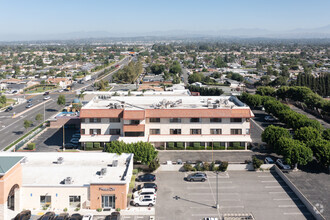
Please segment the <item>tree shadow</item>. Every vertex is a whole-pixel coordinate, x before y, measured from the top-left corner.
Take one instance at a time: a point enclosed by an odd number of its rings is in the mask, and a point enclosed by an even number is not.
[[[51,112],[56,112],[58,110],[54,109],[47,109],[44,111]]]
[[[16,135],[21,135],[25,132],[21,131],[14,131],[12,132]]]

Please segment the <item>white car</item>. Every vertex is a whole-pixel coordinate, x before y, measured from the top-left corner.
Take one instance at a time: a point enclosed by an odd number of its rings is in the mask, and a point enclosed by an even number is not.
[[[156,192],[154,188],[143,188],[139,190],[134,192],[133,195],[134,198],[137,198],[141,196],[151,196],[156,197]]]
[[[82,219],[83,220],[93,220],[93,214],[85,214]]]
[[[265,163],[268,164],[274,164],[274,162],[270,157],[266,157],[265,159]]]
[[[277,159],[276,162],[277,165],[281,168],[285,170],[289,170],[292,168],[290,166],[284,163],[281,159]]]
[[[139,198],[135,198],[133,201],[133,205],[136,206],[148,206],[150,207],[155,205],[156,203],[156,198],[154,197],[137,197]]]
[[[46,96],[42,99],[46,100],[50,99],[50,96]]]
[[[207,218],[203,218],[203,220],[218,220],[218,218],[214,217],[205,217]]]
[[[69,141],[74,144],[78,144],[79,142],[79,138],[73,138]]]
[[[60,93],[64,91],[65,90],[61,89],[58,91]]]

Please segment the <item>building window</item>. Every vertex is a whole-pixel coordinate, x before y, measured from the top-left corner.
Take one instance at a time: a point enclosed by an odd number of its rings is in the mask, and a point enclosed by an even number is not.
[[[81,118],[81,123],[85,123],[85,118]]]
[[[160,134],[160,129],[150,129],[149,132],[150,135],[156,135]]]
[[[241,135],[242,133],[242,129],[231,129],[231,135]]]
[[[85,133],[85,129],[81,129],[81,134],[84,135]]]
[[[49,208],[47,207],[51,206],[51,196],[40,196],[40,203],[41,207],[45,208],[43,207]]]
[[[201,121],[200,118],[191,118],[190,121],[192,123],[199,123]]]
[[[246,134],[250,135],[248,134],[250,134],[250,129],[246,129]]]
[[[101,133],[101,129],[90,129],[90,135],[100,135]]]
[[[137,137],[144,136],[144,132],[125,132],[124,135],[126,137]]]
[[[91,123],[100,123],[101,122],[101,118],[90,118],[89,121]]]
[[[210,123],[221,123],[222,121],[222,119],[220,118],[210,118]]]
[[[121,129],[110,129],[109,131],[110,135],[120,135],[121,131]]]
[[[81,197],[79,196],[69,196],[69,204],[70,208],[80,208],[81,204]]]
[[[170,123],[181,123],[181,118],[170,118]]]
[[[116,196],[114,195],[102,195],[102,208],[107,209],[115,209],[115,202]]]
[[[234,123],[238,123],[242,122],[242,118],[230,118],[230,122]]]
[[[172,135],[181,134],[181,129],[170,129],[170,134]]]
[[[160,123],[160,118],[150,118],[149,121],[151,123]]]
[[[121,119],[119,118],[109,118],[109,122],[112,123],[120,123],[121,121]]]
[[[210,129],[210,134],[217,135],[222,134],[222,129]]]
[[[140,124],[140,120],[130,120],[129,124],[132,125],[136,125]]]
[[[201,134],[201,129],[190,129],[190,134],[195,135],[197,135]]]

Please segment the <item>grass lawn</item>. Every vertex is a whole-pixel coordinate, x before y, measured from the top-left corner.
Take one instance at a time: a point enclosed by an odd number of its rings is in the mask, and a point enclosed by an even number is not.
[[[57,88],[58,87],[48,86],[42,86],[35,88],[31,90],[25,92],[26,94],[35,93],[41,93],[49,90],[53,90]]]
[[[7,99],[7,102],[4,104],[0,104],[0,108],[3,108],[9,106],[14,103],[15,103],[15,100],[13,99]]]

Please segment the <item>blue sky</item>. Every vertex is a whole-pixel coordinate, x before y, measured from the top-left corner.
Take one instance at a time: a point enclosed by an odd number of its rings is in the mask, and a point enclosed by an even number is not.
[[[176,30],[182,30],[199,31],[244,28],[257,28],[273,30],[285,30],[299,28],[315,28],[330,24],[330,0],[219,0],[95,0],[0,0],[0,34],[46,34],[88,31],[107,31],[113,33],[129,33]]]

